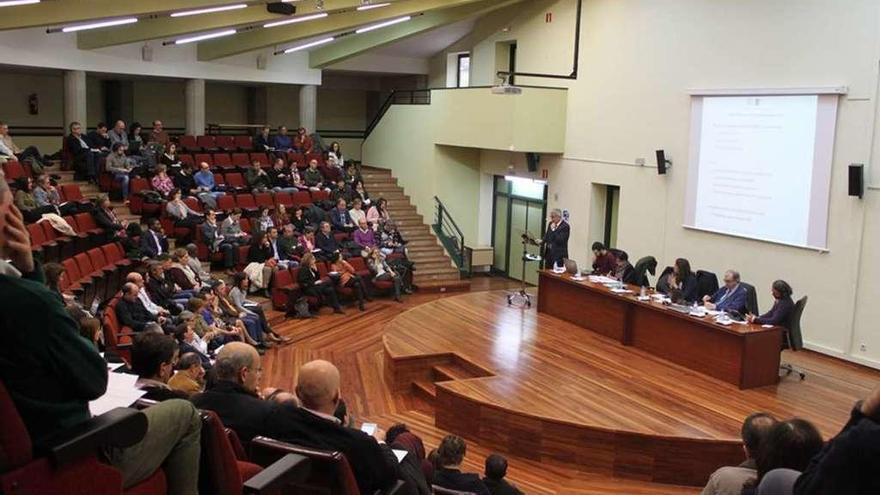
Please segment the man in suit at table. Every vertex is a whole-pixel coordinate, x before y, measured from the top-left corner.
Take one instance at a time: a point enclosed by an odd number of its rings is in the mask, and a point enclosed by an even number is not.
[[[740,274],[734,270],[727,270],[724,275],[724,285],[712,296],[707,295],[703,297],[703,301],[704,305],[707,309],[720,311],[731,312],[735,311],[741,314],[746,314],[746,304],[747,296],[745,287],[740,284]]]
[[[570,225],[562,219],[562,212],[558,209],[553,209],[550,214],[550,220],[544,236],[541,242],[543,246],[544,268],[548,269],[552,268],[556,265],[562,265],[564,259],[568,258],[568,251],[567,246],[570,233]]]
[[[141,243],[140,248],[143,255],[150,258],[154,258],[159,255],[168,252],[168,241],[162,230],[161,223],[158,218],[154,218],[149,221],[147,230],[141,236]]]

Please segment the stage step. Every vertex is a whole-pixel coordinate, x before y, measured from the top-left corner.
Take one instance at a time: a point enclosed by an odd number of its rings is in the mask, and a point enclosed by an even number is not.
[[[435,365],[432,370],[434,375],[435,382],[449,381],[476,378],[474,375],[467,370],[460,367],[454,364]]]
[[[413,389],[416,395],[427,401],[433,405],[436,398],[436,387],[434,383],[426,380],[427,381],[417,381],[413,383]]]

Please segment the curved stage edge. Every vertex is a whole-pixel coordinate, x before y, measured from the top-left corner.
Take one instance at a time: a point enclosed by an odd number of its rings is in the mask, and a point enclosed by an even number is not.
[[[537,311],[507,306],[504,291],[470,293],[436,300],[408,310],[387,324],[383,341],[386,375],[397,392],[423,391],[433,401],[436,426],[496,450],[537,461],[615,477],[674,484],[701,485],[718,466],[739,464],[744,459],[738,432],[743,418],[754,411],[768,411],[780,418],[799,415],[813,420],[826,437],[839,431],[859,391],[829,389],[829,384],[783,380],[777,385],[748,390],[700,374]]]

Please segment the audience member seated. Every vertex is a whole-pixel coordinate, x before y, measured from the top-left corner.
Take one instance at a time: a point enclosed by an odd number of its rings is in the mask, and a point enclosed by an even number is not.
[[[309,225],[305,229],[302,236],[300,236],[299,241],[300,245],[300,249],[302,253],[313,253],[317,250],[316,243],[316,231],[314,226]]]
[[[297,133],[293,141],[293,148],[297,151],[304,154],[310,153],[314,151],[314,144],[313,140],[304,127],[299,127]]]
[[[258,318],[263,332],[266,334],[268,339],[277,343],[287,343],[292,340],[286,337],[282,337],[273,330],[269,324],[262,307],[259,303],[247,299],[249,281],[245,273],[239,272],[234,275],[227,295],[229,300],[235,309],[246,316],[250,315]]]
[[[795,418],[784,421],[779,421],[771,427],[761,445],[755,458],[756,468],[756,477],[754,482],[746,482],[742,495],[753,495],[759,493],[769,495],[779,493],[779,483],[790,486],[794,481],[793,477],[786,482],[779,479],[772,479],[766,483],[762,481],[767,473],[776,469],[786,469],[800,472],[806,469],[814,455],[820,452],[823,446],[823,442],[820,434],[816,427],[808,421],[800,418]],[[771,488],[768,484],[778,485]]]
[[[751,314],[747,315],[747,321],[757,324],[766,325],[787,325],[795,304],[792,298],[793,291],[790,285],[784,280],[775,280],[771,286],[771,290],[774,300],[774,304],[769,311],[759,316]]]
[[[126,236],[126,229],[128,225],[128,221],[119,219],[116,214],[108,196],[103,194],[96,197],[96,208],[93,213],[93,217],[97,226],[101,228],[114,238],[122,238]]]
[[[330,145],[327,154],[329,159],[330,157],[334,158],[337,164],[340,168],[344,168],[344,157],[340,145],[337,141],[333,141]]]
[[[204,215],[192,209],[183,201],[181,192],[178,188],[171,192],[170,199],[165,206],[166,211],[169,217],[173,219],[175,227],[187,229],[189,233],[183,237],[187,240],[181,240],[186,243],[194,237],[194,231],[200,223],[204,222]]]
[[[351,289],[354,293],[360,311],[365,311],[364,303],[365,299],[370,300],[364,282],[353,267],[346,261],[342,257],[340,253],[336,253],[331,260],[330,265],[330,277],[335,280],[338,287],[346,287]]]
[[[105,162],[105,170],[114,176],[114,181],[120,184],[123,201],[127,202],[129,194],[130,180],[135,171],[135,167],[130,157],[126,156],[125,151],[125,147],[119,142],[113,144],[112,152],[107,158]]]
[[[179,349],[182,354],[191,354],[197,356],[201,364],[204,369],[211,369],[212,363],[209,354],[208,343],[195,332],[195,315],[189,311],[185,311],[180,314],[180,322],[174,329],[173,334],[178,343]]]
[[[204,390],[204,381],[205,369],[199,355],[193,352],[190,352],[181,354],[178,360],[175,373],[168,381],[168,385],[172,390],[183,393],[189,396],[200,393]]]
[[[268,233],[269,228],[274,227],[280,227],[276,225],[268,207],[262,206],[264,207],[260,207],[258,215],[255,220],[251,220],[253,233]]]
[[[163,123],[159,120],[154,120],[152,124],[152,129],[148,137],[148,144],[157,144],[163,147],[163,149],[167,149],[172,144],[169,135],[164,129]]]
[[[172,142],[166,146],[164,152],[159,158],[159,163],[167,167],[167,172],[170,176],[175,177],[179,174],[183,164],[181,163],[180,158],[177,152],[177,145]]]
[[[62,216],[78,213],[78,209],[76,205],[71,203],[62,203],[59,192],[55,186],[51,184],[50,177],[44,174],[36,177],[36,186],[32,192],[38,208],[44,211],[52,210]]]
[[[637,284],[638,280],[638,277],[633,266],[629,261],[628,254],[624,251],[620,251],[616,257],[616,265],[614,274],[614,278],[628,284]]]
[[[343,176],[346,183],[350,188],[354,189],[358,182],[362,182],[362,178],[356,167],[353,163],[348,164],[350,165],[345,166],[345,172]]]
[[[358,220],[358,227],[352,235],[353,241],[362,248],[361,253],[362,256],[366,257],[371,249],[378,247],[375,236],[375,232],[369,228],[366,218],[365,217]]]
[[[168,311],[172,314],[179,314],[183,308],[183,304],[187,302],[190,296],[176,294],[173,282],[165,278],[164,273],[164,268],[161,262],[157,261],[152,261],[147,264],[148,268],[148,277],[145,283],[146,288],[151,300]]]
[[[272,144],[273,151],[285,153],[293,149],[293,142],[291,138],[288,133],[288,130],[286,126],[280,126],[278,129],[278,133],[273,137]]]
[[[367,220],[375,231],[380,231],[385,222],[391,218],[390,217],[387,211],[387,200],[380,197],[372,207],[368,211],[366,216]]]
[[[140,165],[145,167],[150,170],[154,169],[157,162],[156,151],[157,148],[147,146],[143,139],[142,133],[143,129],[140,123],[134,122],[131,126],[129,133],[129,145],[127,150],[130,157]],[[161,149],[160,145],[157,149]]]
[[[14,142],[9,133],[8,123],[0,122],[0,164],[8,160],[15,159],[23,163],[27,162],[31,164],[33,173],[38,174],[42,172],[48,160],[44,160],[43,156],[35,146],[30,146],[25,149],[19,148]]]
[[[135,336],[131,350],[131,367],[133,372],[139,376],[135,386],[146,393],[142,398],[159,402],[171,399],[188,399],[188,394],[174,390],[168,385],[178,358],[178,346],[173,337],[161,333],[145,332]]]
[[[200,226],[203,240],[207,246],[210,253],[222,252],[223,258],[223,266],[228,272],[232,272],[234,268],[238,263],[238,253],[237,244],[234,239],[228,239],[221,231],[220,225],[218,225],[216,211],[212,209],[208,209],[205,213],[205,222]]]
[[[97,184],[97,176],[99,153],[97,149],[94,149],[87,143],[82,134],[82,125],[78,122],[72,122],[69,127],[70,133],[66,138],[65,144],[66,148],[73,158],[73,164],[75,172],[74,177],[77,180],[86,180],[91,183]]]
[[[490,495],[525,495],[516,486],[504,479],[506,475],[508,466],[507,459],[498,454],[492,454],[486,457],[485,464],[484,477],[482,481],[489,491]]]
[[[402,302],[401,296],[402,284],[401,277],[389,266],[384,257],[378,248],[374,248],[369,251],[367,262],[369,268],[373,274],[373,281],[393,281],[394,300],[398,302]]]
[[[350,233],[355,229],[355,225],[347,208],[346,200],[342,198],[336,199],[336,206],[330,213],[333,231]]]
[[[291,179],[291,170],[287,167],[283,158],[275,158],[272,168],[267,172],[263,172],[268,175],[269,183],[268,187],[277,192],[295,192],[299,190],[293,186]]]
[[[138,289],[137,297],[148,312],[155,317],[157,321],[160,316],[169,319],[170,311],[155,303],[150,296],[149,292],[146,290],[144,277],[140,273],[136,272],[130,272],[126,277],[126,282],[136,285]]]
[[[360,199],[363,203],[364,207],[368,207],[371,203],[371,200],[368,193],[366,192],[362,181],[358,178],[351,187],[353,199]]]
[[[438,467],[434,473],[433,484],[443,488],[472,493],[478,495],[491,495],[486,485],[482,481],[477,473],[461,473],[461,465],[466,454],[466,445],[463,439],[454,435],[448,435],[442,439],[437,449]]]
[[[212,352],[218,348],[231,342],[245,340],[241,335],[238,328],[227,328],[226,324],[220,320],[215,320],[207,299],[200,297],[192,297],[187,304],[187,310],[193,314],[193,329],[198,336],[208,344],[208,350]],[[206,292],[205,297],[209,296]]]
[[[617,266],[616,260],[614,254],[610,252],[604,244],[600,242],[594,242],[591,247],[594,257],[592,266],[593,274],[606,276],[615,274]]]
[[[317,262],[313,253],[305,253],[302,258],[297,280],[301,290],[304,294],[318,298],[319,301],[332,307],[334,312],[338,314],[344,314],[338,300],[337,294],[332,285],[321,280],[317,267]]]
[[[220,230],[224,240],[225,241],[238,245],[246,245],[250,243],[250,235],[242,231],[240,223],[242,212],[240,208],[234,208],[228,215],[221,224]]]
[[[56,207],[52,204],[40,206],[34,195],[34,182],[32,178],[28,177],[19,177],[16,181],[16,191],[14,197],[14,204],[21,212],[24,218],[27,223],[33,223],[39,220],[43,214],[52,213],[58,213]]]
[[[0,375],[37,451],[44,448],[48,439],[83,423],[91,418],[87,402],[105,394],[108,378],[106,363],[91,343],[80,336],[75,324],[56,297],[42,284],[40,268],[34,262],[29,238],[20,213],[13,204],[4,176],[0,171],[0,231],[0,313],[0,331],[4,336],[5,345],[0,346]],[[148,425],[146,435],[139,443],[126,448],[114,448],[105,452],[105,461],[121,471],[124,488],[129,488],[146,479],[162,466],[169,493],[192,495],[198,494],[199,460],[201,421],[195,408],[187,402],[174,400],[145,409]]]
[[[264,126],[256,136],[253,142],[255,151],[260,152],[267,152],[274,151],[274,147],[270,135],[270,126]]]
[[[281,237],[278,239],[277,244],[281,259],[292,260],[298,250],[299,244],[299,240],[294,231],[293,225],[288,224],[283,227]]]
[[[274,225],[276,227],[280,230],[284,227],[290,224],[290,216],[287,210],[287,207],[283,204],[278,204],[274,212],[271,217]]]
[[[178,190],[175,186],[174,182],[167,172],[169,166],[163,163],[157,166],[156,170],[156,174],[151,180],[151,186],[163,199],[168,200],[171,196],[173,191]]]
[[[173,177],[174,185],[186,196],[200,197],[200,192],[194,177],[191,165],[188,163],[182,163],[179,172]],[[209,198],[213,201],[213,196]],[[208,193],[204,193],[204,195],[208,195]]]
[[[736,312],[740,314],[746,314],[746,301],[747,297],[746,290],[740,283],[740,273],[734,270],[727,270],[724,274],[724,285],[712,296],[707,295],[703,297],[703,302],[706,309],[728,312]]]
[[[202,262],[198,257],[198,249],[196,244],[191,243],[184,246],[188,254],[188,258],[187,263],[190,268],[203,282],[207,282],[214,278],[210,273],[204,269]]]
[[[323,174],[318,168],[318,163],[316,159],[310,160],[308,168],[302,173],[302,179],[306,187],[311,191],[318,191],[325,190],[329,191],[330,189],[326,184],[326,180]]]
[[[165,271],[165,276],[170,278],[176,286],[183,290],[198,290],[205,286],[205,284],[189,265],[189,252],[184,248],[176,248],[171,253],[172,259],[172,263],[169,269]]]
[[[122,288],[122,296],[119,300],[115,308],[115,312],[120,325],[128,327],[137,332],[156,332],[163,333],[162,326],[167,320],[166,316],[152,314],[145,307],[138,296],[140,288],[134,283],[125,283]]]
[[[302,207],[298,207],[293,210],[290,222],[293,226],[295,231],[301,234],[305,232],[306,228],[312,225],[305,213],[304,208]]]
[[[203,203],[212,208],[217,208],[217,198],[224,195],[224,192],[217,190],[214,175],[206,161],[199,164],[199,171],[193,175],[193,179],[197,187],[196,195]]]
[[[121,120],[117,120],[114,125],[113,129],[110,130],[108,134],[111,142],[111,148],[117,144],[122,144],[125,148],[129,148],[129,143],[128,134],[126,131],[126,126],[125,122]]]
[[[268,235],[261,233],[257,233],[254,237],[248,251],[248,262],[243,271],[247,274],[251,284],[251,291],[262,290],[268,297],[268,289],[271,284],[271,279],[273,274],[278,268],[278,260],[273,257],[273,246]],[[274,230],[277,234],[277,230],[272,227],[270,231]]]
[[[407,242],[403,239],[394,222],[390,220],[385,222],[381,231],[380,240],[380,249],[385,256],[393,253],[401,254],[406,256],[406,246]]]
[[[319,250],[316,254],[322,261],[328,261],[332,258],[334,254],[340,251],[340,247],[333,233],[329,222],[323,221],[320,225],[320,230],[315,236],[315,247]]]
[[[99,122],[96,126],[96,129],[87,133],[86,140],[89,146],[93,149],[105,154],[110,153],[113,144],[110,138],[107,124],[103,122]]]
[[[767,413],[760,412],[749,415],[744,421],[741,430],[741,437],[746,461],[737,466],[724,466],[715,471],[710,477],[706,487],[702,490],[702,495],[741,495],[745,483],[754,484],[756,477],[756,465],[755,458],[771,429],[777,422],[775,418]]]
[[[254,160],[251,167],[245,172],[245,179],[248,186],[254,193],[266,192],[273,188],[272,180],[267,173],[267,172],[262,169],[259,160]],[[281,160],[283,165],[283,159],[279,159]]]
[[[352,197],[351,191],[342,178],[338,178],[332,186],[332,191],[330,195],[330,200],[334,205],[341,199],[346,201],[346,204],[350,204]]]
[[[164,253],[168,252],[169,247],[167,238],[164,233],[161,223],[158,218],[153,218],[148,220],[148,229],[142,233],[141,238],[140,249],[142,255],[150,258],[154,258]]]
[[[690,304],[696,301],[697,295],[697,280],[695,275],[691,270],[690,264],[688,260],[683,258],[677,258],[673,266],[673,270],[665,277],[661,277],[657,284],[657,288],[658,292],[672,295],[674,289],[678,293],[682,302]]]

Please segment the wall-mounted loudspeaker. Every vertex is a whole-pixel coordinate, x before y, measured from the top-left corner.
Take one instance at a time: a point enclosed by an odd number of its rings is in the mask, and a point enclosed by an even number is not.
[[[864,194],[864,164],[849,164],[848,187],[848,195],[862,198]]]
[[[540,155],[537,153],[526,153],[527,167],[529,172],[537,172],[540,160]]]
[[[268,13],[287,15],[291,15],[295,14],[296,10],[296,6],[289,4],[291,3],[277,2],[271,2],[266,5]]]
[[[146,62],[152,62],[153,58],[153,50],[152,46],[148,44],[144,44],[141,49],[142,53],[142,60]]]
[[[257,56],[256,63],[256,65],[258,70],[266,70],[267,64],[267,56],[262,53]]]
[[[671,167],[672,162],[666,158],[664,150],[660,149],[661,150],[656,150],[656,156],[658,175],[664,175],[667,173],[667,169]]]

